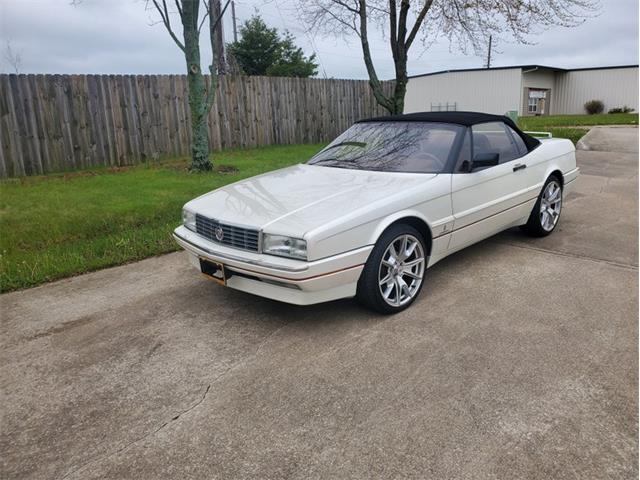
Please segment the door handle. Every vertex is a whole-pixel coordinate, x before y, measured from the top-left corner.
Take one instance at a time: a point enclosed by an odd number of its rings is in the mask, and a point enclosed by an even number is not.
[[[513,167],[513,171],[515,172],[519,170],[525,169],[526,168],[526,164],[518,164]]]

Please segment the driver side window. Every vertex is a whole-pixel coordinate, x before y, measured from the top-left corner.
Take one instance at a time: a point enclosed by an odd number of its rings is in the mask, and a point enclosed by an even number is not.
[[[521,154],[511,135],[506,130],[505,124],[501,122],[491,122],[487,123],[477,124],[472,126],[473,143],[473,155],[497,153],[499,156],[499,164],[505,163],[520,157]]]

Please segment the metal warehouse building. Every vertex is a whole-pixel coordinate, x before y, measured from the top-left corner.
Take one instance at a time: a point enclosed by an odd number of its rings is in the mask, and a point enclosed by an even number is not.
[[[638,111],[638,65],[617,66],[593,68],[566,69],[537,65],[516,66],[476,69],[448,70],[409,77],[404,112],[462,110],[502,114],[509,111],[518,111],[518,115],[583,114],[585,102],[596,99],[604,102],[605,112],[612,108],[627,106]]]

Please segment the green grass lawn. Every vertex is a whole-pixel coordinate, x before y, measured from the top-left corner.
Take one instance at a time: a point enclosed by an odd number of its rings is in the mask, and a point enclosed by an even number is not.
[[[526,130],[547,129],[553,127],[570,127],[583,126],[633,124],[638,126],[638,114],[627,113],[629,114],[609,114],[587,115],[565,115],[533,116],[519,117],[518,122],[520,127]]]
[[[521,129],[529,131],[541,131],[550,132],[554,137],[570,139],[575,144],[583,136],[587,133],[589,126],[602,125],[638,125],[638,114],[609,114],[587,115],[556,115],[532,117],[531,116],[519,117],[518,122]]]
[[[221,171],[203,174],[187,173],[187,160],[168,161],[122,169],[102,169],[0,181],[0,290],[7,291],[31,286],[44,282],[176,250],[176,245],[169,234],[180,222],[181,206],[196,196],[226,184],[261,173],[305,161],[320,149],[323,145],[296,145],[229,151],[213,154],[214,163]]]

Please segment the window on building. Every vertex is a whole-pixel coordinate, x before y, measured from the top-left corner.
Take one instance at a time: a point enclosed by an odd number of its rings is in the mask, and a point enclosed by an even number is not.
[[[450,111],[457,111],[457,102],[452,102],[454,103],[445,102],[447,103],[431,103],[431,112]]]
[[[528,106],[527,111],[531,114],[545,114],[544,110],[545,100],[547,96],[547,90],[541,89],[528,89]]]

